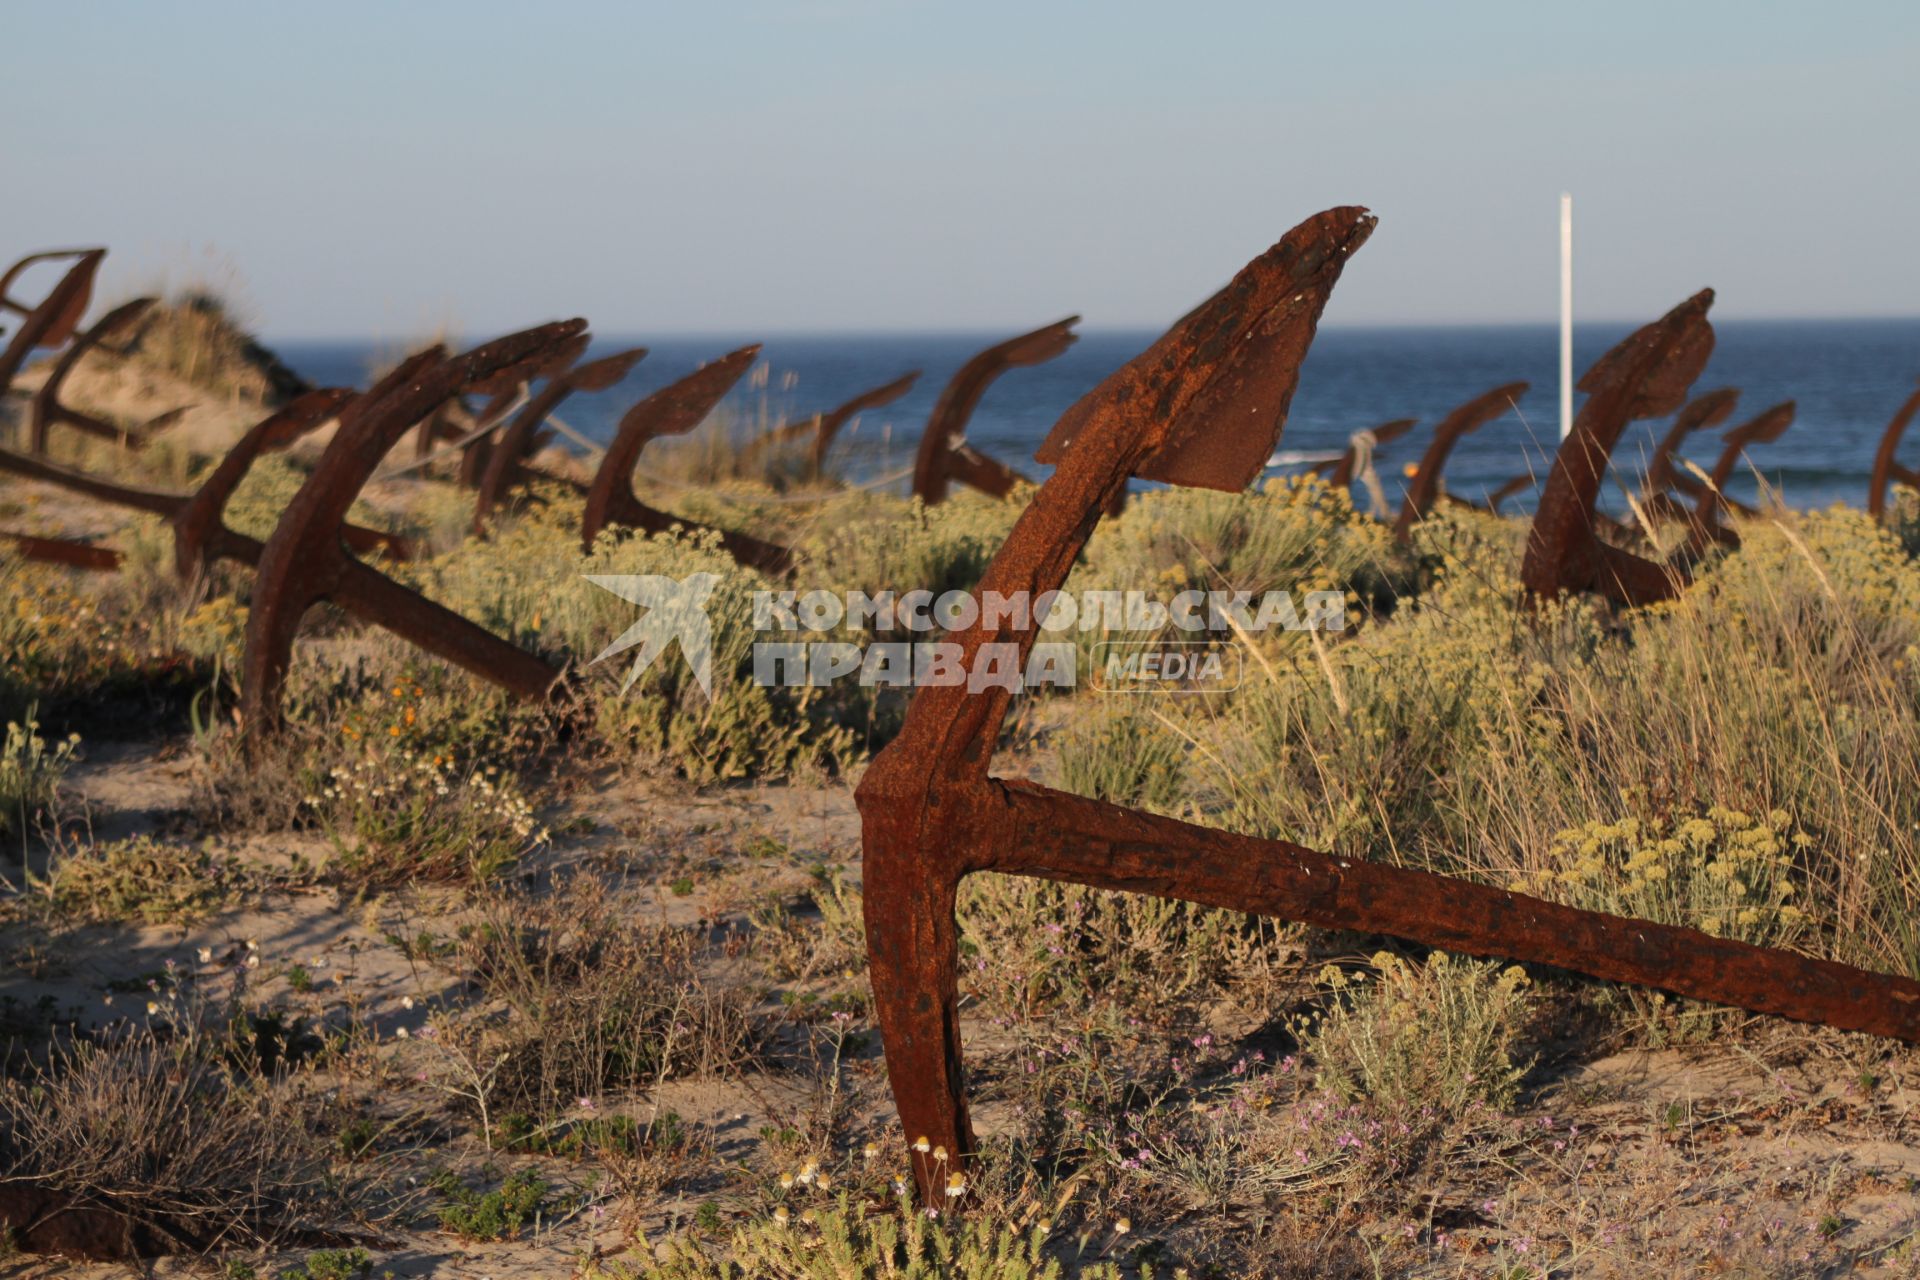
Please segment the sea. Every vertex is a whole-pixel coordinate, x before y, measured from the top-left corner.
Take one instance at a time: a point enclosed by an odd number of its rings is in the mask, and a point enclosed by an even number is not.
[[[1522,379],[1532,385],[1515,409],[1458,443],[1444,472],[1448,491],[1474,501],[1521,473],[1545,479],[1558,438],[1557,331],[1552,325],[1322,328],[1311,350],[1269,475],[1298,473],[1309,459],[1343,450],[1351,433],[1397,418],[1416,417],[1420,426],[1381,450],[1375,464],[1391,502],[1399,503],[1407,465],[1418,460],[1436,424],[1452,407],[1500,383]],[[1859,320],[1730,321],[1716,324],[1716,351],[1695,392],[1731,385],[1743,393],[1728,428],[1786,399],[1798,405],[1794,426],[1776,442],[1753,448],[1728,490],[1751,502],[1764,486],[1789,506],[1864,505],[1877,441],[1920,375],[1920,318]],[[1012,334],[922,333],[596,337],[593,355],[644,345],[650,351],[626,382],[605,392],[575,395],[558,416],[585,437],[605,442],[625,409],[643,396],[737,347],[760,341],[762,360],[721,407],[727,430],[743,435],[808,416],[915,369],[922,375],[908,396],[864,415],[843,432],[830,465],[852,480],[903,490],[918,436],[946,379],[977,350]],[[1156,333],[1093,330],[1051,363],[1008,370],[989,387],[967,429],[971,444],[1037,480],[1047,473],[1031,456],[1061,411],[1156,338]],[[362,386],[398,349],[351,342],[292,341],[274,345],[281,358],[315,384]],[[1619,510],[1665,423],[1635,423],[1614,457],[1617,477],[1602,503]],[[1576,328],[1576,375],[1633,327],[1594,323]],[[1719,452],[1717,431],[1696,434],[1685,453],[1706,470]],[[1503,504],[1505,510],[1530,510],[1530,491]],[[1919,427],[1907,459],[1920,464]]]

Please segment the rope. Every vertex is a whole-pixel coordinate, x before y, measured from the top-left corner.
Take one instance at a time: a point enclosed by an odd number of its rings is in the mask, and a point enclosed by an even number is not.
[[[607,450],[567,424],[556,415],[549,414],[545,421],[546,425],[553,427],[556,431],[595,457],[603,457]]]
[[[484,422],[456,440],[451,440],[423,458],[417,458],[403,465],[376,472],[369,484],[382,480],[395,480],[432,465],[448,455],[457,453],[483,436],[490,435],[499,430],[527,401],[527,386],[522,382],[519,395],[490,422]]]
[[[1372,430],[1362,430],[1350,436],[1350,449],[1354,458],[1353,468],[1367,492],[1371,515],[1379,519],[1386,519],[1390,513],[1382,483],[1374,465],[1374,455],[1378,442]]]

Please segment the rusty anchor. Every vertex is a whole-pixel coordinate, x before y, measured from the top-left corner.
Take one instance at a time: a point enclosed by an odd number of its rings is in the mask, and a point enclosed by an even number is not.
[[[1920,474],[1899,464],[1896,455],[1904,433],[1920,408],[1920,388],[1905,400],[1884,431],[1877,449],[1868,492],[1868,513],[1877,520],[1885,520],[1889,489],[1892,482],[1896,481],[1910,488],[1920,489]]]
[[[1239,836],[991,775],[990,760],[1011,690],[957,685],[920,688],[898,736],[875,758],[855,794],[862,817],[866,923],[875,1010],[900,1120],[914,1144],[912,1159],[920,1195],[929,1206],[945,1203],[946,1181],[973,1153],[957,1006],[958,933],[954,913],[961,878],[988,871],[1143,893],[1336,928],[1391,935],[1450,950],[1544,964],[1796,1019],[1920,1041],[1920,983],[1677,928],[1583,911],[1455,878],[1323,854],[1283,841]],[[1311,218],[1064,415],[1040,452],[1056,464],[986,572],[977,590],[1036,599],[1060,586],[1114,493],[1132,477],[1237,490],[1256,476],[1277,439],[1317,318],[1349,254],[1365,241],[1375,221],[1361,209],[1342,207]],[[1614,364],[1589,381],[1597,396],[1616,390],[1625,410],[1647,409],[1685,390],[1682,375],[1703,343],[1705,299],[1696,299],[1659,328],[1651,361],[1634,347],[1630,377]],[[1023,665],[1037,634],[1035,619],[980,619],[954,637],[970,671],[988,643],[1011,645]]]
[[[1714,335],[1706,316],[1714,295],[1705,289],[1654,322],[1631,334],[1588,369],[1577,386],[1588,395],[1570,434],[1558,449],[1529,533],[1521,571],[1522,584],[1535,596],[1595,591],[1616,604],[1639,605],[1673,597],[1689,579],[1685,566],[1654,561],[1599,539],[1596,502],[1608,462],[1629,421],[1666,415],[1678,409],[1713,351]]]
[[[53,485],[109,504],[152,514],[167,522],[173,531],[176,573],[190,583],[216,559],[230,559],[251,565],[257,562],[262,543],[227,529],[221,521],[227,503],[261,451],[282,448],[332,418],[354,395],[349,390],[325,389],[307,392],[249,430],[193,494],[183,495],[117,483],[11,450],[0,449],[0,471]],[[395,559],[406,559],[412,550],[406,539],[386,532],[346,524],[340,532],[349,546],[363,553],[381,552]],[[107,567],[98,555],[96,563],[81,567]]]
[[[1442,475],[1446,462],[1459,439],[1505,414],[1530,387],[1527,382],[1514,382],[1491,389],[1457,407],[1438,425],[1407,490],[1394,529],[1394,537],[1403,544],[1407,542],[1413,525],[1429,515],[1443,494]]]
[[[524,699],[544,699],[562,674],[555,667],[458,614],[398,584],[353,556],[341,538],[341,526],[351,505],[384,458],[407,431],[449,398],[472,389],[490,395],[529,376],[552,359],[557,348],[586,332],[584,319],[550,324],[498,339],[450,359],[435,349],[422,355],[349,406],[314,470],[293,498],[260,554],[242,661],[241,717],[250,743],[258,743],[280,729],[282,694],[299,626],[310,607],[324,600]]]
[[[756,344],[737,350],[641,400],[624,415],[588,492],[582,531],[583,544],[589,552],[602,531],[617,525],[656,534],[677,527],[693,533],[712,532],[736,562],[772,576],[785,576],[793,566],[792,550],[734,531],[714,528],[654,509],[638,500],[632,487],[633,473],[646,444],[661,436],[685,434],[699,425],[754,362],[761,348]]]
[[[43,384],[33,397],[30,421],[29,451],[43,456],[47,453],[51,427],[64,424],[89,435],[134,448],[144,447],[155,435],[178,422],[188,409],[185,405],[161,413],[138,427],[122,428],[60,402],[60,394],[66,380],[85,356],[95,349],[107,349],[106,341],[133,328],[158,301],[153,298],[138,298],[114,308],[70,344],[57,359]]]
[[[0,530],[0,541],[9,545],[23,559],[92,571],[112,571],[118,568],[123,558],[120,552],[110,548],[76,540]]]
[[[510,488],[543,479],[568,485],[584,493],[587,487],[534,468],[530,460],[544,442],[543,423],[576,391],[594,392],[609,389],[622,381],[648,352],[639,347],[578,366],[573,363],[586,351],[587,341],[582,339],[570,345],[566,363],[551,374],[543,388],[518,411],[487,452],[486,464],[476,486],[475,534],[484,536],[490,514],[504,503]]]
[[[102,248],[79,250],[57,250],[33,254],[16,261],[0,279],[0,308],[22,316],[21,323],[0,354],[0,393],[7,391],[29,355],[36,349],[55,349],[66,343],[78,329],[91,300],[95,277],[107,251]],[[38,304],[28,305],[14,298],[11,291],[25,271],[38,263],[74,259],[63,275]]]
[[[1649,460],[1642,487],[1641,506],[1650,516],[1684,523],[1692,518],[1686,508],[1674,498],[1672,491],[1677,490],[1687,498],[1697,501],[1703,492],[1702,484],[1676,464],[1680,447],[1689,435],[1716,427],[1731,414],[1741,394],[1737,388],[1722,388],[1694,397],[1678,412],[1668,430],[1657,444]]]
[[[1773,442],[1792,425],[1796,414],[1796,402],[1786,401],[1771,407],[1747,422],[1726,432],[1723,437],[1723,448],[1705,482],[1695,481],[1699,491],[1691,517],[1686,556],[1697,558],[1711,541],[1733,549],[1740,545],[1739,535],[1724,523],[1724,514],[1735,513],[1750,517],[1756,514],[1755,509],[1726,495],[1725,486],[1746,450],[1754,445]]]
[[[1072,316],[987,348],[970,358],[949,380],[932,410],[918,446],[912,482],[913,494],[928,506],[945,501],[952,483],[959,482],[995,497],[1004,497],[1026,479],[1013,469],[979,452],[965,441],[965,427],[992,382],[1010,368],[1036,365],[1054,359],[1078,340],[1072,329],[1080,317]]]

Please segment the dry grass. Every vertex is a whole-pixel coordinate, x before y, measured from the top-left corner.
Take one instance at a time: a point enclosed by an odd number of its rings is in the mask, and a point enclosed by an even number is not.
[[[709,703],[667,662],[622,696],[614,664],[572,674],[573,712],[536,715],[338,615],[317,611],[289,688],[290,736],[249,761],[227,733],[246,582],[189,602],[142,573],[85,582],[1,561],[15,604],[0,616],[0,697],[82,710],[151,686],[158,653],[180,658],[198,696],[152,718],[152,736],[191,765],[199,801],[148,840],[72,838],[3,935],[12,973],[52,973],[103,937],[132,955],[97,1046],[48,1039],[59,1012],[0,1003],[0,1026],[41,1055],[7,1090],[10,1166],[157,1217],[188,1214],[223,1245],[284,1239],[289,1223],[350,1218],[341,1179],[378,1181],[399,1234],[443,1248],[442,1230],[495,1263],[665,1277],[840,1274],[1426,1276],[1909,1274],[1920,1070],[1907,1050],[1682,1007],[1638,994],[1154,899],[999,877],[970,877],[962,899],[964,1033],[984,1147],[938,1221],[900,1212],[894,1186],[906,1167],[869,1013],[851,777],[897,722],[897,705],[852,689],[803,694],[748,686],[752,577],[691,539],[612,539],[582,555],[569,498],[548,494],[483,543],[463,542],[402,571],[425,590],[517,642],[580,665],[633,618],[581,573],[721,572],[716,699]],[[1076,587],[1348,590],[1355,626],[1318,649],[1297,633],[1260,636],[1231,698],[1112,701],[1085,692],[1027,709],[1001,764],[1120,802],[1903,972],[1918,972],[1920,577],[1902,541],[1842,512],[1760,523],[1674,605],[1615,616],[1582,601],[1529,614],[1514,591],[1515,526],[1465,515],[1431,521],[1404,558],[1335,496],[1301,484],[1243,496],[1158,494],[1100,530]],[[1001,539],[1015,506],[965,499],[935,509],[850,493],[818,508],[691,495],[802,548],[809,587],[966,586]],[[239,975],[258,1026],[309,1027],[328,1050],[300,1073],[261,1076],[215,1027],[148,1035],[125,1007]],[[300,876],[216,893],[203,838],[331,836],[334,899]],[[1629,1060],[1708,1076],[1676,1086],[1634,1076],[1608,1053],[1692,1038],[1699,1046]],[[212,955],[146,991],[146,969],[205,948]],[[283,942],[246,945],[272,919],[295,920]]]
[[[317,1094],[294,1080],[255,1076],[236,1065],[235,1023],[202,1020],[203,1012],[177,1005],[164,1030],[142,1029],[105,1044],[78,1043],[56,1049],[46,1064],[0,1086],[0,1148],[5,1154],[5,1177],[116,1212],[152,1231],[200,1250],[274,1244],[299,1231],[335,1221],[352,1207],[332,1175],[326,1145],[314,1131],[326,1108]]]

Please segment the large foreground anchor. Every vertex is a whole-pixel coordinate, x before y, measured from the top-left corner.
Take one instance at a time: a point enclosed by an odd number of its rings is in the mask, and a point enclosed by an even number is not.
[[[957,1005],[957,892],[963,876],[989,871],[1150,894],[1336,928],[1392,935],[1451,950],[1551,965],[1792,1018],[1920,1041],[1920,983],[1671,927],[1584,911],[1449,877],[1323,854],[1290,843],[1235,835],[991,775],[990,758],[1011,694],[1004,687],[955,684],[919,689],[898,737],[874,759],[856,794],[863,825],[865,916],[876,1014],[900,1118],[911,1140],[917,1185],[928,1206],[945,1204],[946,1181],[973,1152]],[[1133,477],[1238,490],[1257,475],[1277,438],[1318,317],[1347,257],[1369,234],[1375,221],[1361,209],[1342,207],[1305,222],[1065,414],[1041,450],[1058,462],[978,584],[981,595],[1036,600],[1059,587],[1114,494]],[[1036,638],[1036,619],[996,617],[958,633],[961,669],[977,671],[983,645],[1008,645],[1022,668]],[[1662,401],[1678,375],[1637,362],[1627,406]],[[1704,298],[1671,321],[1693,347],[1704,339]]]
[[[353,403],[315,468],[286,509],[260,555],[243,656],[241,714],[250,742],[257,744],[280,728],[282,694],[301,620],[313,605],[324,599],[526,700],[544,698],[562,674],[547,662],[390,579],[353,556],[341,539],[341,527],[352,503],[388,453],[413,425],[453,396],[470,389],[496,394],[551,358],[556,347],[585,333],[586,321],[572,319],[504,337],[447,360],[436,350],[415,358],[420,362]]]
[[[1026,478],[1012,468],[979,452],[965,441],[965,427],[992,382],[1010,368],[1036,365],[1058,357],[1078,339],[1071,329],[1080,319],[1073,316],[987,348],[970,358],[949,380],[930,416],[918,446],[912,483],[914,495],[928,506],[944,501],[953,482],[962,483],[995,497],[1004,497]]]

